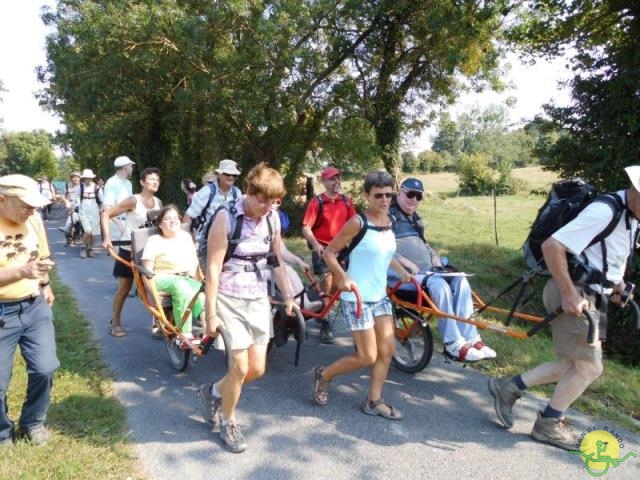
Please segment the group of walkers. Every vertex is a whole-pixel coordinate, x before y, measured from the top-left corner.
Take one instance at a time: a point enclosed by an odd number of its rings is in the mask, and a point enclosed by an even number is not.
[[[219,423],[221,440],[229,451],[239,453],[248,447],[238,422],[236,408],[245,384],[261,377],[265,373],[267,346],[274,332],[267,280],[273,278],[282,296],[286,313],[293,314],[295,293],[284,261],[307,265],[285,249],[278,207],[286,192],[282,175],[262,162],[245,174],[243,192],[234,184],[241,173],[235,162],[226,158],[198,191],[191,179],[181,184],[189,203],[183,218],[175,205],[163,206],[156,195],[160,186],[160,171],[147,167],[140,174],[141,193],[133,195],[130,177],[135,163],[125,156],[115,159],[116,173],[106,183],[103,192],[94,184],[91,170],[72,174],[73,194],[85,233],[85,254],[92,257],[93,237],[102,231],[104,248],[112,249],[115,241],[130,241],[132,231],[147,224],[149,211],[161,209],[156,221],[160,233],[149,238],[142,254],[143,267],[154,272],[156,288],[172,296],[174,319],[181,319],[191,298],[199,292],[204,279],[204,294],[193,304],[193,320],[201,324],[204,334],[216,338],[218,326],[223,326],[231,338],[229,370],[223,377],[198,388],[204,419],[211,427]],[[370,366],[370,385],[362,406],[363,413],[394,421],[404,418],[400,409],[383,399],[383,389],[395,346],[394,323],[386,286],[400,279],[407,285],[419,282],[440,310],[468,319],[474,315],[470,286],[464,276],[442,276],[442,259],[426,240],[424,224],[416,211],[427,193],[420,178],[405,178],[395,193],[393,177],[383,170],[366,174],[363,183],[364,210],[357,213],[351,198],[341,192],[341,171],[330,165],[319,175],[326,190],[309,201],[301,230],[311,249],[313,272],[323,276],[322,286],[326,294],[341,290],[340,314],[350,331],[356,351],[313,371],[313,397],[318,405],[328,404],[332,384],[342,375]],[[567,408],[602,371],[601,342],[587,343],[582,310],[596,308],[598,293],[617,301],[625,286],[622,278],[640,213],[640,166],[625,169],[633,186],[619,192],[627,212],[601,246],[589,243],[612,220],[607,206],[592,204],[543,244],[544,258],[553,277],[545,289],[544,302],[550,311],[561,305],[564,312],[551,324],[557,360],[512,378],[492,380],[488,384],[499,420],[507,429],[513,425],[512,407],[528,387],[545,383],[558,384],[548,406],[540,413],[532,431],[533,439],[564,448],[577,448],[576,440],[563,418]],[[36,444],[49,439],[44,424],[54,370],[58,367],[50,311],[53,298],[47,274],[52,266],[41,220],[33,211],[49,203],[33,180],[18,174],[0,178],[0,235],[13,249],[0,258],[0,445],[9,445],[16,430],[6,414],[6,395],[15,345],[20,344],[29,370],[29,390],[18,429]],[[442,317],[438,323],[447,356],[462,362],[496,358],[497,353],[483,342],[475,326]],[[613,287],[603,292],[578,287],[568,274],[566,253],[584,254],[593,266],[605,272]],[[122,308],[133,282],[131,269],[117,260],[112,273],[118,280],[109,332],[118,339],[128,335],[122,324]],[[328,344],[334,339],[327,321],[321,324],[321,339]],[[117,256],[130,261],[130,247],[120,243]],[[185,335],[192,335],[192,318],[179,327]],[[195,232],[198,249],[181,225]],[[362,301],[362,315],[357,315],[356,289]],[[32,330],[27,325],[29,320],[38,324]],[[40,338],[35,349],[32,335]],[[223,348],[218,338],[216,348]]]

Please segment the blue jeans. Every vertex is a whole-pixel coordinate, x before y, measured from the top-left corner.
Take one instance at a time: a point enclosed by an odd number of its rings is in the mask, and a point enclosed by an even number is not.
[[[430,297],[434,303],[441,311],[464,318],[470,317],[474,312],[470,285],[465,277],[440,277],[436,275],[432,275],[426,278],[426,286]],[[438,324],[443,343],[459,342],[470,343],[474,342],[478,336],[478,331],[475,325],[440,317]],[[406,284],[401,287],[402,290],[411,289],[416,290],[411,284]],[[415,278],[422,283],[424,276],[416,274]]]
[[[13,422],[8,416],[7,393],[11,377],[16,346],[20,345],[21,352],[26,364],[28,375],[26,398],[23,404],[19,422],[21,431],[27,431],[40,426],[44,423],[49,405],[54,373],[60,365],[56,353],[55,333],[52,310],[41,295],[35,298],[18,302],[0,303],[0,308],[5,325],[0,330],[0,441],[10,437],[14,428]]]

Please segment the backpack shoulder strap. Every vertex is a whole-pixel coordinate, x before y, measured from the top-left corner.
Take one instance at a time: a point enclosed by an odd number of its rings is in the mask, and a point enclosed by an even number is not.
[[[613,217],[606,227],[590,242],[589,246],[591,246],[602,241],[614,231],[622,215],[627,208],[623,201],[617,193],[612,193],[608,194],[604,194],[597,197],[594,201],[605,203],[613,210]]]
[[[230,227],[228,233],[228,244],[224,262],[226,263],[234,254],[237,247],[241,240],[241,236],[244,219],[244,215],[236,215],[237,211],[235,207],[235,202],[231,203],[225,203],[218,208],[218,210],[222,208],[227,210],[230,223]]]
[[[358,212],[356,214],[360,224],[360,229],[358,233],[353,237],[347,247],[341,250],[338,255],[338,261],[341,262],[349,258],[350,254],[361,241],[364,237],[368,228],[368,223],[366,219],[362,213]]]
[[[314,197],[315,199],[318,203],[318,209],[316,214],[316,218],[313,225],[312,224],[311,229],[312,231],[318,228],[322,222],[322,215],[323,205],[322,194],[319,194]]]
[[[234,185],[231,189],[232,195],[233,200],[235,201],[241,194],[241,192],[239,188]]]
[[[217,191],[217,187],[214,181],[209,184],[209,189],[210,191],[208,199],[200,214],[198,215],[197,219],[199,224],[203,224],[206,218],[206,213],[212,201],[215,196]]]

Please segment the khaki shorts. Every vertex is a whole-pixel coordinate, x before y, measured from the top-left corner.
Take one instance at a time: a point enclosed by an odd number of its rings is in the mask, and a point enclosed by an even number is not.
[[[578,317],[564,313],[559,314],[551,323],[552,334],[554,350],[557,356],[562,359],[582,360],[596,363],[602,360],[602,346],[599,340],[599,333],[598,324],[599,314],[595,306],[595,298],[591,295],[581,294],[589,301],[591,314],[595,321],[594,330],[595,343],[591,344],[587,343],[588,325],[587,319],[583,316]],[[561,296],[554,279],[550,279],[544,287],[543,300],[546,310],[551,312],[561,305]]]
[[[267,345],[273,334],[273,326],[271,309],[268,297],[249,299],[232,297],[219,293],[217,297],[217,315],[232,340],[230,350],[244,350],[253,345]],[[216,342],[216,348],[223,347]]]

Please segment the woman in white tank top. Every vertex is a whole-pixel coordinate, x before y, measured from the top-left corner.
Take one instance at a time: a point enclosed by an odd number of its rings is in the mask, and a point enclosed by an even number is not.
[[[102,213],[101,222],[103,237],[103,246],[107,249],[112,249],[113,245],[110,237],[109,220],[124,213],[126,214],[126,229],[120,240],[130,240],[132,230],[143,227],[147,221],[147,211],[162,208],[162,202],[155,196],[160,184],[160,172],[158,168],[151,167],[143,170],[140,182],[142,189],[141,193],[132,196],[113,206],[108,208]],[[118,278],[118,287],[114,296],[112,308],[113,312],[109,332],[113,337],[124,337],[126,332],[121,325],[121,314],[124,303],[130,291],[133,281],[133,274],[130,268],[116,260],[114,266],[113,275]],[[118,255],[126,260],[131,260],[130,246],[121,246],[118,251]]]

